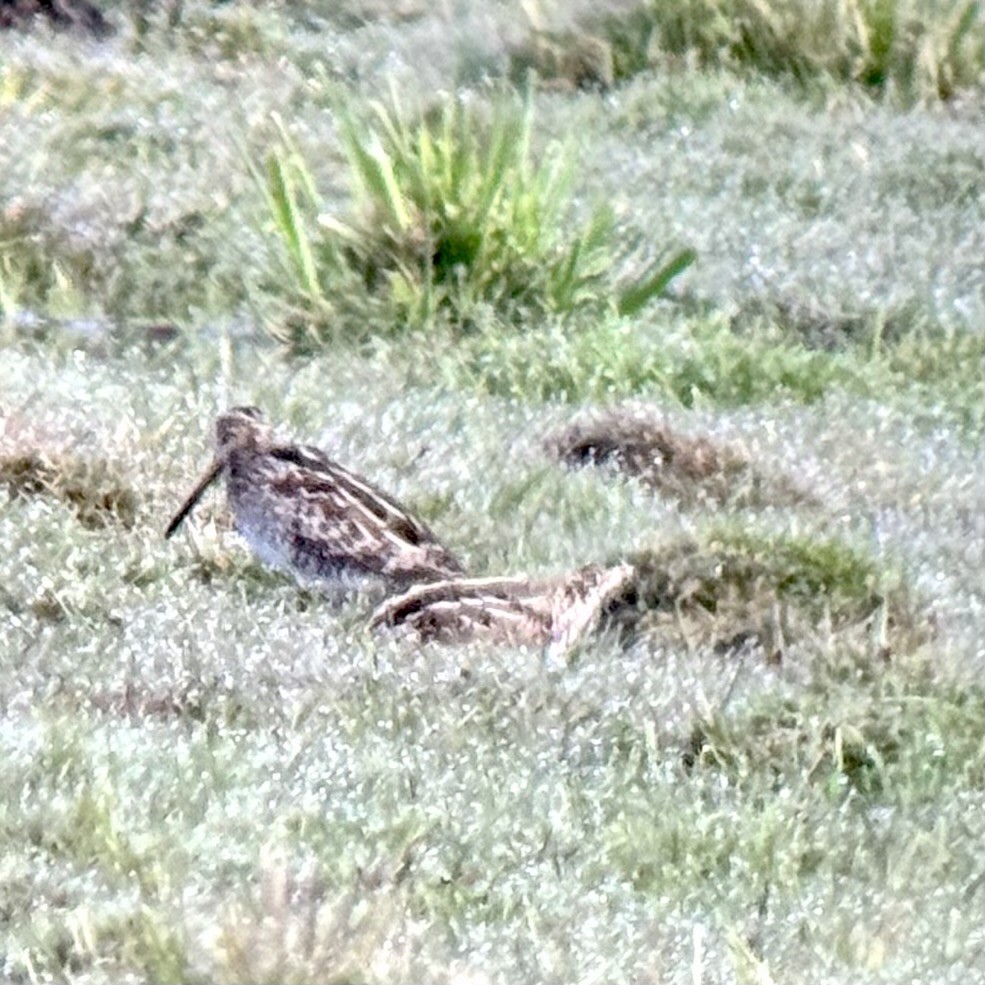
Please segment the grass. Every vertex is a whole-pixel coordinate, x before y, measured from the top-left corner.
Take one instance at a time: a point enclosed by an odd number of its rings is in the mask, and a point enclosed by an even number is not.
[[[670,6],[656,2],[639,3],[619,12],[584,18],[580,31],[535,30],[532,43],[517,47],[512,56],[514,75],[531,67],[550,80],[562,80],[577,86],[607,86],[660,65],[695,62],[705,68],[726,66],[787,79],[806,89],[851,83],[906,104],[921,100],[950,99],[966,88],[980,85],[985,67],[979,42],[982,19],[981,5],[973,0],[930,3],[919,0],[851,0],[841,3],[788,0],[766,4],[751,0],[690,0]]]
[[[299,349],[330,342],[339,332],[350,336],[368,317],[395,330],[432,330],[437,322],[467,333],[488,309],[505,322],[517,324],[552,313],[567,315],[585,309],[597,314],[609,306],[625,316],[638,313],[696,259],[690,249],[650,263],[633,278],[617,282],[615,220],[611,210],[598,206],[581,229],[565,237],[571,166],[563,146],[548,146],[539,165],[532,161],[533,110],[531,102],[501,96],[482,109],[458,100],[445,100],[421,122],[409,122],[399,109],[374,102],[368,126],[348,110],[341,113],[342,141],[352,177],[355,216],[349,221],[324,212],[309,166],[281,124],[279,146],[267,154],[265,188],[270,211],[287,259],[286,327],[273,331]]]
[[[10,697],[43,717],[19,717],[6,731],[3,788],[31,793],[6,800],[3,827],[25,864],[17,883],[48,902],[51,919],[27,933],[27,911],[9,930],[36,966],[72,978],[109,966],[152,979],[309,980],[348,975],[448,978],[501,966],[532,976],[618,975],[628,951],[639,968],[656,953],[665,967],[692,965],[694,925],[703,926],[705,968],[738,969],[744,946],[780,980],[805,964],[880,980],[910,969],[967,969],[974,963],[976,925],[964,897],[978,865],[982,690],[961,667],[960,596],[932,630],[906,628],[921,602],[889,608],[889,653],[868,618],[896,577],[913,581],[924,534],[892,542],[911,559],[887,583],[881,560],[832,532],[839,486],[877,476],[892,498],[878,509],[905,516],[914,481],[931,506],[939,552],[962,538],[962,497],[974,494],[974,451],[956,452],[943,484],[913,472],[909,459],[876,454],[888,438],[861,430],[844,462],[834,452],[852,431],[838,405],[810,412],[833,443],[818,449],[829,485],[813,484],[822,512],[795,510],[780,533],[774,511],[723,522],[714,504],[696,549],[678,554],[669,542],[652,568],[677,579],[677,615],[656,605],[643,632],[604,635],[560,675],[546,675],[536,655],[471,649],[398,650],[361,632],[366,605],[339,610],[301,599],[285,579],[261,575],[239,546],[210,532],[207,508],[195,539],[165,546],[158,528],[203,456],[202,425],[214,391],[191,385],[221,365],[207,349],[157,363],[140,353],[90,361],[83,372],[36,343],[8,350],[3,383],[50,394],[33,426],[48,434],[59,421],[109,434],[123,380],[141,380],[126,413],[144,424],[126,439],[133,484],[142,488],[135,526],[85,527],[67,502],[42,491],[12,499],[0,521],[13,558],[31,559],[10,567],[3,663]],[[264,400],[291,392],[282,413],[305,439],[319,434],[312,411],[326,382],[338,395],[326,420],[341,459],[365,469],[415,505],[422,493],[449,493],[432,522],[480,568],[552,570],[588,557],[625,556],[674,522],[649,492],[588,473],[571,475],[527,461],[528,478],[472,470],[477,452],[492,461],[519,435],[535,439],[546,425],[536,407],[473,400],[464,419],[455,394],[407,386],[397,368],[377,364],[374,389],[355,402],[345,396],[364,356],[337,354],[299,368],[236,346],[230,385]],[[785,641],[781,664],[717,644],[738,631],[770,627],[773,591],[780,590]],[[797,420],[765,411],[787,468],[802,469]],[[372,437],[384,427],[407,443],[437,444],[410,471]],[[55,620],[29,608],[39,579],[67,604]],[[906,943],[942,920],[951,929],[937,947],[912,951]],[[538,943],[539,959],[517,959],[515,936]],[[883,916],[857,927],[847,916],[856,906]],[[973,593],[973,559],[964,554],[963,585]],[[199,550],[220,564],[203,582]],[[455,963],[461,940],[482,958]]]
[[[981,982],[983,951],[982,444],[981,151],[971,83],[946,107],[871,98],[835,77],[819,96],[725,52],[701,64],[663,60],[600,93],[536,89],[512,102],[487,82],[453,98],[461,78],[507,73],[519,10],[510,6],[410,7],[408,20],[366,0],[226,10],[191,1],[136,28],[125,5],[106,7],[120,31],[99,47],[44,34],[0,38],[0,304],[0,690],[1,976],[14,981],[726,981]],[[641,577],[564,669],[520,648],[410,646],[365,631],[374,599],[358,594],[337,606],[260,567],[227,527],[220,494],[209,494],[180,536],[165,543],[161,528],[206,459],[211,419],[233,403],[258,403],[285,434],[321,446],[416,509],[476,574],[555,574],[588,562],[635,559]],[[414,267],[413,227],[378,221],[379,193],[360,198],[351,181],[375,130],[394,170],[422,177],[421,148],[463,130],[433,155],[474,166],[501,123],[528,142],[527,173],[497,188],[513,203],[564,145],[566,177],[509,235],[549,215],[547,258],[517,301],[481,260],[461,323],[450,283],[411,278],[437,312],[428,332],[406,331],[386,290],[394,257]],[[644,441],[602,468],[565,468],[556,438],[580,420],[655,422],[680,461],[668,478]],[[582,237],[600,201],[610,211],[595,304],[550,307],[550,262]],[[691,244],[700,257],[659,297],[619,306],[620,291],[662,264],[667,243]],[[316,261],[311,282],[324,313],[299,291],[305,236],[284,239],[290,221],[320,250],[319,213],[333,216],[339,268]],[[329,341],[300,358],[269,340],[267,326],[286,326],[285,298]],[[272,228],[267,188],[247,167],[270,154],[298,216]],[[393,85],[406,111],[398,117],[367,108]],[[936,37],[943,5],[924,15],[927,37]]]
[[[757,402],[773,396],[789,396],[808,402],[818,399],[831,386],[849,379],[837,360],[786,343],[781,337],[739,340],[722,324],[703,322],[679,323],[670,329],[614,319],[600,320],[579,330],[557,325],[518,339],[500,336],[454,347],[447,358],[448,381],[494,395],[544,400],[561,399],[572,401],[623,398],[643,393],[673,398],[686,407],[704,404],[727,405]]]
[[[511,399],[570,402],[622,400],[639,396],[672,401],[685,407],[738,406],[783,399],[811,405],[836,387],[864,398],[899,402],[915,409],[942,411],[972,437],[982,432],[982,402],[979,370],[985,353],[981,336],[912,330],[884,343],[866,333],[858,340],[829,351],[803,343],[780,323],[765,321],[737,333],[722,316],[670,314],[667,318],[652,316],[630,320],[611,316],[573,325],[551,322],[521,336],[491,332],[437,349],[437,369],[448,386]]]
[[[919,605],[898,574],[881,569],[865,552],[821,535],[796,535],[758,530],[748,518],[741,528],[716,522],[695,537],[685,536],[634,552],[630,557],[637,569],[635,611],[617,615],[623,631],[649,638],[653,646],[679,645],[682,639],[688,648],[711,647],[717,653],[738,654],[761,647],[765,661],[779,665],[808,640],[825,635],[829,648],[857,649],[872,664],[884,663],[903,651],[908,653],[933,636]]]

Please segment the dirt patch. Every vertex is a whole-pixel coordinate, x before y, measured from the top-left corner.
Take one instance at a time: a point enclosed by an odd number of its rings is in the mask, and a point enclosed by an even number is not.
[[[95,530],[117,523],[128,529],[133,527],[136,517],[138,500],[135,492],[124,483],[109,464],[100,460],[89,460],[72,455],[52,455],[32,450],[0,455],[0,483],[6,486],[11,497],[50,496],[69,505],[83,525]]]
[[[718,505],[747,506],[787,506],[808,502],[812,498],[785,475],[769,475],[757,468],[738,450],[720,445],[705,437],[682,435],[654,416],[625,410],[616,410],[579,420],[549,435],[544,442],[548,453],[568,467],[593,466],[632,476],[662,494],[673,496],[688,506],[706,502]]]

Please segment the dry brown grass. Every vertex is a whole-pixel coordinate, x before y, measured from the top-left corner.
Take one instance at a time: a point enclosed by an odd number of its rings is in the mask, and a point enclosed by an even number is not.
[[[96,529],[117,523],[128,529],[134,525],[138,506],[138,495],[126,482],[115,465],[99,459],[89,459],[71,454],[26,450],[0,456],[0,484],[5,484],[11,496],[50,496],[67,504],[85,527]]]
[[[703,502],[731,506],[783,506],[810,502],[811,497],[786,476],[765,473],[756,467],[740,449],[719,443],[707,437],[687,435],[676,431],[656,415],[631,409],[616,409],[586,416],[548,435],[544,444],[550,455],[570,467],[594,466],[634,477],[661,494],[671,496],[690,506]]]

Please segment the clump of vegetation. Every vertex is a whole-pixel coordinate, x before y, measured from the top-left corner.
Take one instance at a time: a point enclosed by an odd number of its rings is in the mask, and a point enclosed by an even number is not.
[[[873,344],[873,368],[878,368],[885,378],[887,392],[911,387],[927,406],[945,407],[953,414],[967,434],[977,441],[985,427],[985,402],[982,398],[981,368],[985,357],[985,339],[977,332],[962,332],[914,331],[880,348],[876,339]]]
[[[68,242],[67,238],[52,230],[43,209],[15,201],[0,212],[0,326],[13,320],[18,312],[26,310],[44,311],[56,315],[77,311],[81,304],[79,292],[75,285],[84,281],[92,266],[93,258],[85,248],[76,248]]]
[[[831,605],[836,612],[850,619],[871,612],[881,601],[879,573],[873,559],[840,541],[791,536],[764,536],[745,530],[722,527],[712,532],[708,539],[708,546],[733,563],[729,568],[737,581],[753,580],[762,573],[767,574],[775,586],[779,596],[816,608],[818,614],[824,605]]]
[[[607,51],[608,78],[622,79],[677,58],[708,67],[744,68],[809,83],[825,78],[859,83],[876,94],[891,94],[907,101],[930,98],[948,99],[961,89],[981,84],[985,64],[981,43],[981,10],[978,0],[952,0],[940,4],[921,0],[848,0],[844,2],[805,0],[686,0],[671,4],[651,0],[628,12],[606,16],[583,31],[556,35],[518,48],[513,56],[514,70],[533,66],[545,80],[567,80],[579,85],[583,50]]]
[[[511,51],[509,61],[509,73],[514,82],[523,84],[532,70],[545,82],[555,88],[599,89],[606,90],[615,83],[615,70],[612,45],[605,39],[590,33],[552,32],[541,29],[533,31],[526,41]]]
[[[719,504],[748,505],[789,505],[807,500],[806,494],[785,477],[770,478],[763,475],[738,450],[701,436],[690,436],[677,432],[657,417],[622,408],[575,421],[547,437],[545,444],[549,454],[570,467],[597,466],[633,476],[660,493],[672,496],[686,503],[708,501]]]
[[[698,315],[653,322],[602,316],[572,332],[555,318],[523,334],[503,333],[461,338],[434,351],[434,364],[448,387],[526,401],[609,401],[637,397],[673,400],[683,407],[741,406],[785,400],[810,405],[838,388],[868,399],[881,399],[952,418],[966,432],[975,436],[981,431],[983,410],[979,377],[984,344],[979,333],[908,329],[888,337],[868,328],[826,347],[786,324],[760,321],[746,324],[719,315]]]
[[[116,522],[127,528],[132,527],[136,519],[137,497],[133,490],[121,480],[107,463],[100,461],[89,461],[72,456],[52,456],[24,450],[0,457],[0,483],[6,485],[11,496],[50,495],[68,504],[85,527],[99,529]]]
[[[231,982],[268,981],[306,981],[324,978],[337,982],[368,978],[367,969],[384,969],[397,978],[422,961],[414,952],[420,949],[420,934],[409,928],[401,892],[397,891],[389,873],[376,872],[376,880],[381,884],[370,889],[373,906],[358,905],[355,893],[333,898],[324,876],[314,872],[294,873],[278,858],[265,859],[254,898],[231,902],[221,913],[221,932],[216,955],[223,980]],[[413,858],[409,847],[403,864],[409,867]]]
[[[350,328],[372,311],[380,323],[422,330],[443,322],[461,330],[475,326],[485,311],[513,326],[540,314],[612,309],[632,315],[661,293],[696,258],[689,249],[656,259],[631,280],[618,280],[615,218],[610,208],[597,208],[578,232],[566,235],[571,172],[568,157],[560,146],[551,146],[536,164],[531,146],[533,123],[531,104],[501,99],[489,110],[453,99],[419,122],[408,122],[399,112],[374,103],[368,126],[351,114],[342,116],[342,144],[352,170],[355,211],[346,221],[324,213],[311,170],[282,127],[281,145],[268,156],[265,182],[269,205],[288,263],[289,279],[284,299],[289,307],[287,338],[294,344],[318,344],[341,326]]]
[[[684,539],[630,558],[637,570],[636,601],[641,623],[634,630],[646,634],[685,636],[687,643],[710,643],[725,653],[754,643],[762,646],[771,660],[781,661],[786,645],[815,634],[820,623],[829,626],[831,633],[861,627],[877,656],[889,657],[900,637],[918,635],[904,590],[891,575],[880,571],[872,559],[841,541],[783,535],[767,535],[721,524],[696,541]]]

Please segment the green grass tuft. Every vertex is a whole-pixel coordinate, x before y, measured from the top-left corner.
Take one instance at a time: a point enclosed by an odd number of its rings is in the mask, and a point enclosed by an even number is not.
[[[753,579],[755,572],[764,572],[780,597],[810,606],[819,616],[823,605],[830,605],[836,609],[847,609],[857,615],[873,609],[880,599],[881,582],[885,580],[870,557],[837,540],[820,540],[808,537],[787,537],[759,536],[747,527],[721,526],[708,533],[706,540],[709,548],[732,560],[735,565],[733,580]]]
[[[892,653],[909,650],[934,634],[918,620],[910,591],[897,573],[882,569],[863,552],[839,540],[759,532],[748,524],[716,522],[695,539],[685,536],[651,549],[638,550],[630,558],[636,569],[636,613],[619,613],[618,623],[634,626],[636,632],[679,645],[711,644],[720,652],[738,652],[751,643],[761,646],[768,660],[783,661],[788,647],[816,635],[820,624],[831,637],[842,636],[872,661],[887,660]]]
[[[662,323],[651,317],[634,322],[613,315],[564,322],[554,319],[523,334],[512,334],[492,324],[487,331],[436,348],[434,367],[447,387],[520,400],[579,402],[616,400],[639,396],[669,400],[688,408],[745,406],[784,400],[804,404],[821,401],[834,390],[843,390],[866,399],[884,399],[921,413],[944,414],[971,436],[981,433],[985,403],[980,376],[985,343],[979,333],[930,331],[923,326],[907,327],[884,339],[868,328],[823,348],[796,329],[767,320],[736,328],[721,314],[671,315]]]
[[[615,220],[609,208],[598,208],[574,234],[567,234],[571,172],[568,150],[553,143],[537,165],[531,145],[534,128],[532,102],[500,98],[488,109],[458,100],[447,100],[425,119],[414,123],[378,102],[371,105],[369,122],[348,111],[342,118],[343,146],[350,165],[355,202],[353,216],[346,220],[323,214],[312,173],[282,126],[279,146],[268,154],[265,185],[273,224],[287,257],[286,327],[275,332],[298,346],[316,344],[362,325],[369,310],[391,331],[428,329],[445,323],[460,331],[474,328],[488,310],[513,327],[550,314],[566,316],[579,311],[638,313],[696,259],[689,249],[652,262],[629,282],[618,281]]]

